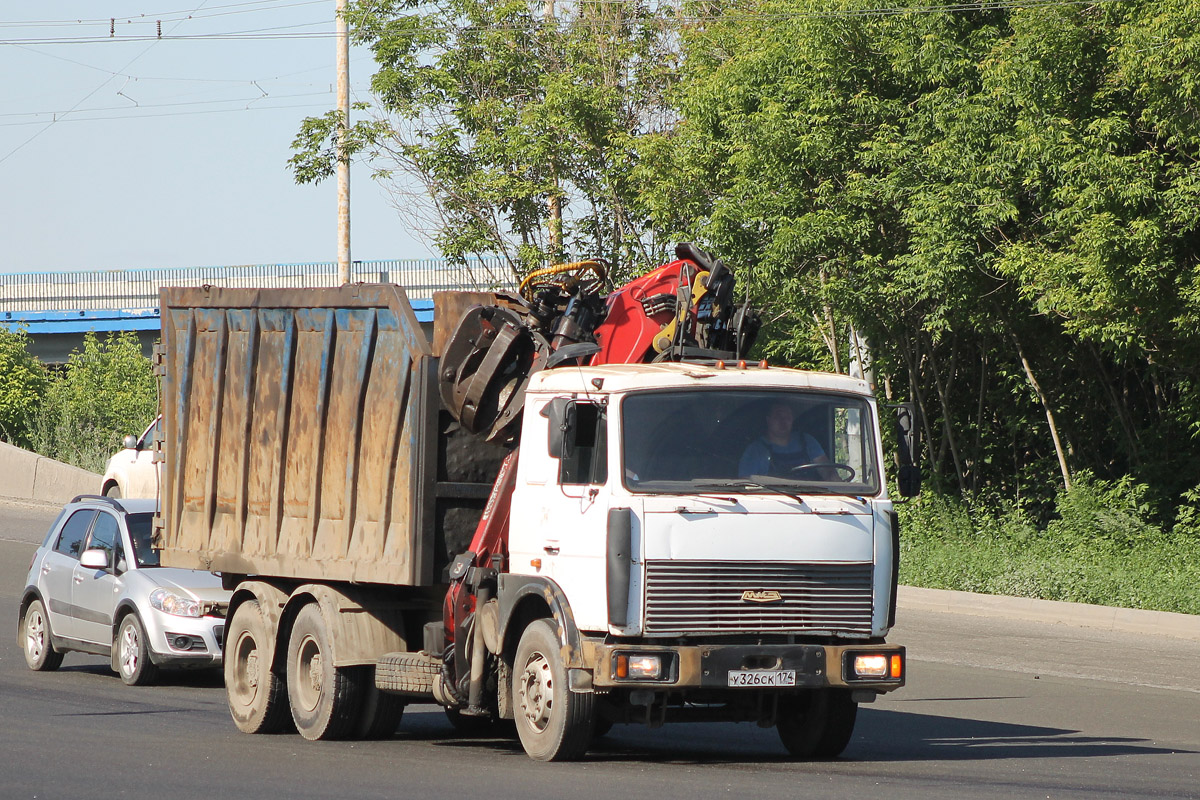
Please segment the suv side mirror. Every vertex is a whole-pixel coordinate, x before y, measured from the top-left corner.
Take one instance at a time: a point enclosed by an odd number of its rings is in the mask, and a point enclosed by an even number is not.
[[[548,452],[551,457],[561,459],[568,457],[573,450],[574,438],[574,430],[576,426],[576,404],[573,398],[555,398],[542,410],[541,414],[549,419]]]
[[[915,405],[911,403],[895,405],[899,463],[898,488],[902,497],[913,497],[920,493],[921,473],[916,463],[917,444],[917,434],[915,422]]]
[[[103,570],[109,567],[108,553],[101,549],[93,548],[85,551],[80,558],[80,563],[84,568],[99,570]]]
[[[138,450],[138,440],[136,436],[132,435],[126,435],[122,441],[122,447],[125,449],[134,450]]]

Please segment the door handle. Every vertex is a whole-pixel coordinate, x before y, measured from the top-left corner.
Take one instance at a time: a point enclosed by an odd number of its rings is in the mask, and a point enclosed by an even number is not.
[[[552,555],[558,555],[560,551],[560,547],[553,545],[545,545],[543,549],[547,554]]]
[[[73,576],[73,581],[77,584],[81,584],[83,581],[83,577],[81,576],[75,575],[77,576]]]

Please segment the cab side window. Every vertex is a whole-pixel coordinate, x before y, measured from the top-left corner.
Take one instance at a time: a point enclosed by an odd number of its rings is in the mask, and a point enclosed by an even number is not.
[[[108,555],[110,565],[115,563],[113,556],[120,538],[118,520],[112,515],[105,512],[99,512],[86,548],[84,549],[100,549]]]
[[[607,433],[605,408],[596,404],[580,403],[576,406],[576,423],[571,433],[573,437],[569,454],[561,460],[559,480],[562,485],[573,485],[604,484],[607,480]]]
[[[80,510],[73,514],[64,525],[54,546],[55,551],[73,558],[78,559],[82,552],[84,542],[91,524],[97,513],[95,510]]]

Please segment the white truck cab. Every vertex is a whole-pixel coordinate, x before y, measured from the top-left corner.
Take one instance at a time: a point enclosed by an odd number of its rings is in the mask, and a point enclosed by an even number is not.
[[[778,368],[664,363],[553,369],[534,375],[528,388],[510,520],[508,573],[544,579],[557,588],[593,662],[595,686],[620,685],[614,654],[623,646],[664,650],[655,680],[675,686],[753,686],[856,685],[842,660],[857,645],[881,646],[893,620],[897,549],[895,517],[883,473],[878,409],[868,384],[846,376]],[[899,657],[859,700],[902,684],[903,648],[888,646],[884,661]],[[702,669],[699,654],[724,645],[732,647],[716,671]]]

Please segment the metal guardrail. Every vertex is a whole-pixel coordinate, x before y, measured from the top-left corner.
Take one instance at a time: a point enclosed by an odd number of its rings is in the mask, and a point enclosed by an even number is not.
[[[213,286],[255,288],[283,288],[328,287],[337,285],[337,265],[333,262],[125,270],[19,273],[0,276],[0,311],[43,311],[113,309],[131,310],[157,308],[159,286]],[[430,298],[434,291],[448,289],[512,289],[516,284],[500,258],[470,260],[465,267],[436,258],[364,261],[352,263],[351,282],[394,283],[401,285],[411,298]]]

